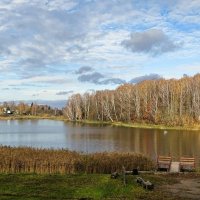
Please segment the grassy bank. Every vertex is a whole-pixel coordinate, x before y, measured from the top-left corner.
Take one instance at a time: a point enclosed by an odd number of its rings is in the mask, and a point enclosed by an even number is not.
[[[0,149],[0,173],[27,173],[50,174],[54,174],[61,173],[59,174],[82,173],[109,173],[123,169],[122,166],[125,166],[126,170],[131,170],[138,167],[142,170],[149,170],[154,168],[154,164],[151,160],[144,156],[140,154],[132,153],[119,153],[115,152],[111,153],[106,152],[102,153],[84,154],[66,150],[62,149],[58,150],[48,149],[40,149],[24,147],[17,147],[19,148],[1,146]]]
[[[164,125],[147,124],[143,123],[145,124],[135,123],[125,123],[119,122],[110,123],[113,124],[111,125],[118,126],[128,127],[141,128],[153,129],[170,130],[191,130],[196,131],[200,130],[200,125],[189,126],[185,125],[187,126],[176,126],[172,127]]]
[[[79,120],[75,122],[85,124],[107,125],[123,127],[141,128],[149,129],[153,129],[170,130],[182,130],[195,131],[199,131],[200,129],[200,125],[196,125],[190,126],[187,125],[183,126],[176,126],[158,125],[154,124],[140,123],[131,123],[117,122],[113,122],[97,121],[83,120]]]
[[[123,184],[122,177],[120,177],[117,179],[111,179],[109,175],[97,174],[93,174],[59,175],[60,174],[52,175],[24,174],[0,174],[0,200],[43,200],[56,199],[63,200],[61,199],[98,200],[106,199],[121,200],[137,200],[141,199],[156,200],[172,200],[181,199],[178,194],[174,194],[170,193],[167,189],[168,185],[173,185],[180,182],[181,179],[186,181],[192,179],[197,181],[200,176],[193,175],[191,178],[186,175],[179,176],[169,175],[142,175],[142,179],[151,181],[155,186],[154,191],[149,191],[144,189],[136,183],[136,176],[131,175],[126,177],[126,185]],[[194,199],[192,198],[187,198],[187,190],[185,190],[186,195],[184,199]]]

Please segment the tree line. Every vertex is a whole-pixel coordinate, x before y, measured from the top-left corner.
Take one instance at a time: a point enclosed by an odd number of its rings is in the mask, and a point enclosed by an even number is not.
[[[18,103],[12,102],[3,102],[0,106],[0,114],[3,115],[35,115],[33,116],[40,115],[62,115],[62,110],[56,109],[58,108],[53,108],[47,105],[38,105],[37,103],[33,103],[29,104],[22,101]]]
[[[192,77],[185,76],[180,79],[171,79],[147,80],[137,84],[124,84],[113,90],[104,90],[91,93],[77,94],[72,95],[68,100],[63,112],[67,119],[72,121],[83,120],[113,121],[128,122],[137,122],[159,124],[163,124],[171,126],[180,125],[192,125],[200,122],[200,73]]]

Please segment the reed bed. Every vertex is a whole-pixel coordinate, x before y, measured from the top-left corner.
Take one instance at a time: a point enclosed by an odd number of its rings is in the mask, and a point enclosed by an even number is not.
[[[109,173],[121,170],[123,165],[127,170],[131,170],[134,168],[138,168],[141,170],[149,170],[154,168],[154,164],[151,160],[144,156],[139,154],[131,153],[115,153],[117,152],[110,153],[106,152],[102,153],[98,153],[88,154],[80,153],[63,149],[58,150],[48,149],[41,149],[25,147],[18,147],[0,146],[0,173],[26,173],[49,174],[59,174],[82,173]]]

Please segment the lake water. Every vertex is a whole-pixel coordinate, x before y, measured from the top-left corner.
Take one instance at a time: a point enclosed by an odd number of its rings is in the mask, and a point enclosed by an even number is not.
[[[130,128],[122,127],[103,126],[93,125],[86,125],[67,123],[62,121],[44,120],[9,120],[5,121],[0,121],[0,145],[19,146],[27,146],[43,148],[64,148],[84,152],[116,151],[125,152],[135,152],[142,153],[153,158],[154,158],[158,155],[172,155],[175,159],[181,156],[191,156],[200,157],[200,131],[186,131],[168,130],[168,131],[153,129]]]

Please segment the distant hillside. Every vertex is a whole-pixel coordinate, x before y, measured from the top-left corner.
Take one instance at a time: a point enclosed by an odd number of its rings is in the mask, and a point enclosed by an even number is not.
[[[53,108],[59,108],[60,109],[66,106],[66,104],[67,100],[41,100],[31,101],[30,99],[29,103],[34,102],[40,105],[48,105],[52,107]]]

